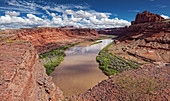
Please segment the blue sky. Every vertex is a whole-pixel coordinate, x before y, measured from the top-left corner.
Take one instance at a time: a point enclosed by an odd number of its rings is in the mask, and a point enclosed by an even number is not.
[[[135,15],[140,12],[147,11],[161,15],[166,18],[169,18],[170,14],[170,0],[0,0],[0,29],[11,28],[31,27],[44,26],[73,26],[87,28],[87,27],[96,28],[109,28],[126,26],[130,25],[130,21],[135,20]]]

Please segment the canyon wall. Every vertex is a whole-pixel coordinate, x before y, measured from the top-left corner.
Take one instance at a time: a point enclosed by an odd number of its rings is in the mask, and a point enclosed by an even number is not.
[[[169,56],[170,54],[170,20],[164,20],[158,15],[148,12],[144,12],[136,15],[136,23],[128,27],[116,28],[111,28],[109,29],[110,31],[107,29],[99,31],[99,33],[107,34],[112,35],[121,35],[121,37],[116,40],[115,39],[115,43],[112,47],[111,45],[113,51],[112,53],[118,54],[119,52],[117,51],[122,51],[121,56],[123,56],[122,52],[123,53],[127,53],[125,57],[123,58],[129,58],[130,56],[130,55],[134,57],[140,58],[140,59],[152,62],[170,62]],[[145,20],[154,18],[156,17],[160,18],[159,20],[155,20],[151,21]],[[141,19],[141,22],[137,20]],[[119,48],[119,49],[117,48],[118,46]]]
[[[155,33],[166,32],[170,32],[170,20],[168,19],[166,20],[160,16],[161,15],[151,13],[147,11],[143,11],[145,12],[139,13],[137,14],[136,17],[135,21],[132,21],[132,24],[128,27],[129,26],[117,28],[111,28],[100,30],[99,29],[99,34],[117,35],[121,35],[120,36],[128,34],[126,35],[130,36],[132,34],[139,33],[137,34],[144,33]]]
[[[52,77],[47,76],[46,71],[43,65],[39,60],[39,57],[35,48],[34,45],[28,42],[22,41],[20,40],[12,42],[8,42],[8,40],[4,40],[6,41],[0,42],[0,92],[0,99],[6,101],[48,101],[46,100],[60,101],[62,98],[62,92],[55,85],[52,81]]]
[[[169,20],[165,20],[161,22],[154,22],[139,24],[135,24],[128,27],[126,26],[127,27],[116,28],[112,28],[101,30],[99,30],[99,34],[115,35],[122,36],[126,35],[128,36],[136,34],[144,33],[157,33],[164,32],[162,33],[170,32],[170,22]],[[148,34],[144,34],[146,35]]]
[[[33,28],[23,29],[19,32],[16,34],[18,39],[26,40],[32,42],[35,46],[37,48],[38,52],[45,52],[47,50],[58,48],[60,46],[62,46],[70,44],[78,43],[82,41],[93,39],[93,37],[94,37],[98,36],[98,32],[94,29],[82,28],[72,28],[74,29],[68,28],[53,28],[48,27],[44,28]]]
[[[103,34],[112,35],[122,36],[125,35],[126,30],[127,32],[127,27],[122,27],[118,28],[109,28],[101,30],[98,31],[99,34]]]

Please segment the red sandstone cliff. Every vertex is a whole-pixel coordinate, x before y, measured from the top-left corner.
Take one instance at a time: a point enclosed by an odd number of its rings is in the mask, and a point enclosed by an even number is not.
[[[170,62],[169,56],[170,54],[170,22],[169,20],[165,20],[160,22],[152,22],[146,23],[147,21],[144,23],[135,24],[128,27],[120,28],[114,28],[110,29],[109,28],[110,32],[106,31],[109,29],[102,30],[98,32],[102,33],[101,32],[106,34],[115,35],[121,35],[121,37],[117,40],[116,44],[112,47],[115,52],[116,52],[116,50],[122,51],[123,50],[128,54],[130,54],[124,58],[128,57],[129,59],[129,55],[133,55],[134,56],[141,59],[154,62],[162,61],[163,62]],[[144,12],[143,18],[147,17],[149,16],[144,14],[149,12]],[[119,49],[115,48],[118,47],[119,47]],[[140,14],[136,15],[139,16],[139,15]],[[151,15],[153,15],[152,13]],[[152,16],[151,17],[152,19]]]
[[[62,98],[62,92],[55,85],[52,81],[52,77],[47,76],[45,69],[43,65],[39,60],[39,57],[36,50],[33,45],[27,42],[23,41],[12,41],[5,39],[7,40],[0,41],[0,100],[7,101],[45,101],[50,100],[54,101],[63,99]]]
[[[47,27],[45,28],[32,28],[24,29],[15,32],[18,40],[19,39],[26,40],[32,42],[35,46],[37,48],[38,52],[45,52],[47,50],[57,48],[60,46],[68,44],[71,44],[81,42],[83,40],[85,41],[87,39],[94,39],[92,38],[98,36],[98,32],[96,30],[92,29],[84,28],[76,29],[58,28],[51,28]]]
[[[126,35],[128,36],[132,35],[136,33],[137,34],[144,33],[155,33],[166,32],[164,33],[168,32],[169,34],[170,30],[170,22],[169,20],[165,20],[161,22],[153,22],[147,23],[135,24],[128,27],[127,26],[125,27],[117,28],[113,28],[101,30],[99,30],[99,34],[115,35],[119,35],[122,36]],[[144,34],[146,35],[148,34]]]
[[[155,22],[161,21],[165,19],[164,18],[157,14],[154,14],[147,11],[143,11],[145,12],[139,13],[137,14],[136,17],[135,21],[132,21],[131,23],[132,25],[142,23]]]
[[[136,16],[136,18],[134,22],[133,20],[131,26],[127,27],[126,25],[126,27],[116,28],[112,28],[101,30],[100,29],[99,34],[117,35],[126,35],[126,34],[128,35],[134,33],[143,33],[145,32],[158,33],[162,31],[166,32],[170,32],[170,20],[163,20],[165,19],[160,16],[161,15],[151,13],[147,11],[142,12],[144,13],[138,13]]]

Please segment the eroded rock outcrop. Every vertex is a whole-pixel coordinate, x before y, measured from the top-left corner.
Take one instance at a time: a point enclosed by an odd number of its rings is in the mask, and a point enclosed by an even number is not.
[[[131,23],[132,25],[142,23],[155,22],[161,21],[165,19],[164,18],[157,14],[154,14],[147,11],[143,11],[145,12],[139,13],[137,14],[136,17],[135,21],[132,21]]]
[[[23,41],[20,40],[16,41],[1,40],[0,43],[0,99],[4,101],[45,101],[49,100],[56,101],[60,101],[62,98],[62,93],[59,88],[57,88],[53,82],[51,77],[47,76],[45,69],[43,65],[39,60],[39,57],[35,48],[31,43]]]
[[[124,35],[129,36],[136,34],[146,33],[145,35],[147,35],[147,33],[165,33],[168,32],[169,34],[170,30],[170,20],[165,20],[161,22],[154,22],[148,23],[138,24],[132,25],[128,27],[126,26],[127,27],[116,28],[112,28],[101,30],[99,30],[99,34],[104,34],[111,35],[126,36]]]

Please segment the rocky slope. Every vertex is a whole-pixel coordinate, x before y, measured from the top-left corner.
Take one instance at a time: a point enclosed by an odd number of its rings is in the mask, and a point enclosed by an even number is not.
[[[112,45],[110,49],[111,49],[112,53],[119,54],[123,53],[122,54],[122,57],[125,52],[125,56],[127,53],[128,55],[124,57],[129,57],[129,55],[135,57],[151,62],[160,62],[158,61],[166,62],[170,62],[170,57],[169,59],[170,51],[170,22],[162,22],[158,23],[154,23],[142,24],[133,25],[127,28],[126,35],[125,35],[117,40],[114,45]],[[117,50],[117,52],[112,52],[115,50]]]
[[[97,85],[91,89],[89,89],[86,93],[75,96],[70,97],[69,100],[76,101],[148,101],[146,100],[153,101],[169,101],[170,97],[169,95],[170,91],[170,85],[169,87],[170,81],[170,75],[168,71],[170,70],[170,63],[169,65],[167,64],[155,65],[151,64],[153,65],[145,65],[138,69],[124,72],[121,73],[113,76],[112,78],[105,80],[101,82]]]
[[[39,60],[39,57],[35,48],[31,43],[23,41],[19,41],[1,40],[0,45],[0,99],[4,101],[24,101],[22,100],[29,101],[37,101],[58,100],[58,101],[62,99],[62,92],[55,85],[52,81],[52,78],[46,75],[45,69],[42,64]]]
[[[121,41],[116,40],[113,45],[111,45],[110,49],[109,47],[109,51],[113,54],[117,56],[132,60],[138,62],[144,63],[149,62],[170,62],[170,57],[169,59],[170,53],[170,33],[157,33],[153,34],[150,34],[148,37],[140,35],[131,36],[132,40],[128,40],[122,41],[122,38]]]

